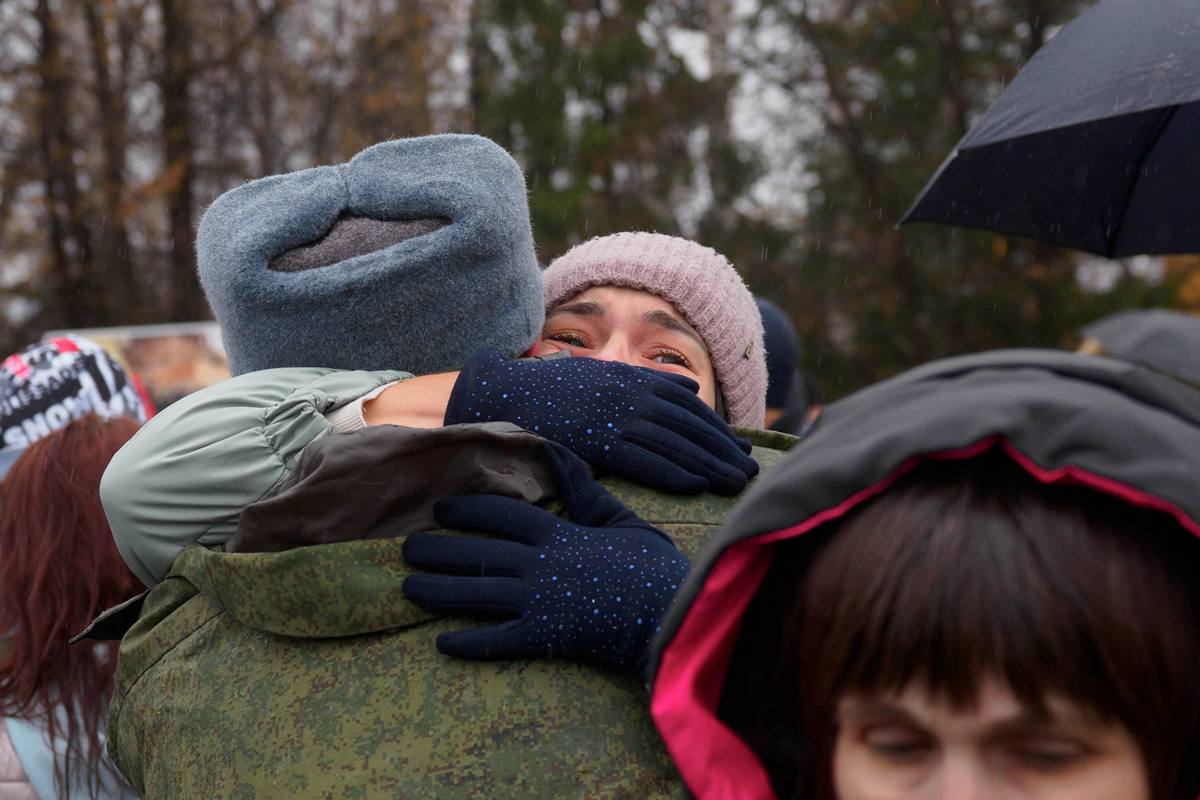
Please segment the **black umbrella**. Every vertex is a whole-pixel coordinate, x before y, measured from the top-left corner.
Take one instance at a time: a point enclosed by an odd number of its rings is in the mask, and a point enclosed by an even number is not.
[[[1095,340],[1103,354],[1136,363],[1200,386],[1200,316],[1160,309],[1127,311],[1111,315],[1085,327],[1082,332],[1087,339]]]
[[[924,221],[989,229],[1073,247],[1110,257],[1147,253],[1200,252],[1200,0],[1105,0],[1063,28],[1028,63],[942,165],[900,222]]]

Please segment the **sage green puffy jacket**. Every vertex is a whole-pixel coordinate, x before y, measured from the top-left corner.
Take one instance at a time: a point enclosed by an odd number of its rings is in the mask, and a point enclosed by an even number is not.
[[[244,374],[202,390],[177,401],[150,420],[114,457],[100,482],[101,499],[120,552],[135,574],[148,588],[163,579],[177,555],[188,545],[221,546],[237,532],[239,514],[244,508],[279,491],[306,445],[335,431],[324,415],[390,382],[410,377],[409,373],[348,371],[314,368],[282,368]]]

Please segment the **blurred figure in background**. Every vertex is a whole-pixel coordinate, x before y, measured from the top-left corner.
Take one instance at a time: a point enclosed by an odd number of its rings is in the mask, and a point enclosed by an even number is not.
[[[0,362],[0,479],[30,444],[90,412],[104,418],[127,415],[141,424],[154,414],[154,407],[137,382],[99,345],[83,337],[63,336],[32,345]]]
[[[813,378],[800,368],[800,345],[798,336],[790,319],[784,310],[765,298],[757,297],[756,303],[763,320],[768,376],[767,406],[765,428],[800,435],[804,434],[820,412],[819,388]]]
[[[1103,355],[1135,363],[1200,387],[1200,316],[1162,309],[1146,309],[1126,311],[1110,315],[1090,324],[1082,330],[1083,340],[1077,351],[1089,355]]]
[[[104,716],[112,691],[118,642],[68,644],[100,611],[136,595],[142,588],[117,551],[98,496],[99,481],[112,456],[139,429],[139,422],[124,415],[108,420],[90,413],[29,445],[0,483],[0,628],[7,633],[0,647],[0,706],[5,722],[0,732],[0,798],[112,798],[133,796],[105,757]]]

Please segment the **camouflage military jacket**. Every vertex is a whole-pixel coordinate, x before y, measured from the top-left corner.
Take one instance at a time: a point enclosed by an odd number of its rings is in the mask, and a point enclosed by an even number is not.
[[[634,677],[558,661],[469,662],[443,657],[433,646],[437,633],[469,623],[427,613],[405,600],[400,585],[410,570],[401,557],[402,537],[348,541],[270,553],[225,553],[191,546],[176,559],[167,578],[148,594],[137,623],[123,639],[108,729],[109,752],[143,798],[637,797],[667,797],[683,795],[675,770],[650,721],[644,687]],[[737,498],[666,496],[626,482],[606,479],[607,487],[636,513],[666,531],[690,557],[710,537]],[[754,455],[765,473],[796,439],[780,433],[740,431],[755,443]]]

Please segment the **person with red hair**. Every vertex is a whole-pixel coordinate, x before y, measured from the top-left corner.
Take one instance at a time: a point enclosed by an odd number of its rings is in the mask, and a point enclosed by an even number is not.
[[[0,479],[31,443],[90,413],[101,417],[128,416],[142,424],[155,414],[155,406],[134,374],[129,373],[100,345],[86,338],[69,334],[34,343],[0,361]]]
[[[90,413],[32,444],[13,465],[0,484],[0,628],[7,632],[0,644],[0,710],[5,720],[0,729],[0,798],[129,797],[133,795],[104,756],[104,714],[111,695],[118,642],[68,644],[102,610],[141,592],[142,586],[126,566],[115,545],[98,496],[99,481],[112,456],[139,428],[138,422],[125,416],[106,420]]]

